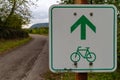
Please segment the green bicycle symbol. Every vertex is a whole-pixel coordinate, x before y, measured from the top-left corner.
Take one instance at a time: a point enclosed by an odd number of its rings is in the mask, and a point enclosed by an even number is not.
[[[82,57],[88,61],[89,62],[94,62],[96,60],[96,56],[95,53],[89,51],[90,47],[86,47],[86,49],[81,49],[81,46],[78,46],[77,49],[77,51],[72,53],[70,57],[71,61],[74,62],[79,62],[81,57]],[[81,54],[82,51],[85,51],[85,55]]]

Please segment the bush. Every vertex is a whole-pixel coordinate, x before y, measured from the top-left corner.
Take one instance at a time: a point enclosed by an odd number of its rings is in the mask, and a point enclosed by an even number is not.
[[[10,39],[23,38],[28,37],[28,33],[25,31],[21,29],[15,30],[17,29],[7,29],[3,28],[3,30],[1,27],[0,32],[0,39]]]
[[[39,34],[43,35],[44,34],[48,34],[48,32],[49,28],[47,27],[39,27],[41,28],[37,28],[29,29],[28,32],[32,34]]]

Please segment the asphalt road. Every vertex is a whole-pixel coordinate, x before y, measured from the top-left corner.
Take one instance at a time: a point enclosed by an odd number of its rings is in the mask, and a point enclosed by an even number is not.
[[[41,77],[43,76],[42,74],[46,72],[47,70],[48,72],[48,38],[47,36],[35,35],[29,35],[34,39],[31,42],[27,43],[27,44],[15,49],[14,50],[7,53],[6,55],[0,56],[0,80],[45,80]]]

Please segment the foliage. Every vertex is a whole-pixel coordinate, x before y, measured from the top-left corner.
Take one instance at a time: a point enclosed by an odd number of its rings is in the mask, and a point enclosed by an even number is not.
[[[120,70],[117,70],[117,71],[109,73],[89,73],[88,78],[88,80],[119,80],[120,78],[119,74],[120,76],[120,71],[119,73]]]
[[[74,0],[61,0],[60,3],[61,4],[74,4]]]
[[[0,28],[0,39],[12,39],[23,38],[28,37],[28,33],[25,31],[21,29],[16,29],[18,30],[14,29],[6,28],[8,29],[4,28]]]
[[[39,34],[44,35],[42,34],[47,35],[48,34],[49,28],[47,27],[42,27],[38,28],[28,29],[27,31],[32,34]]]
[[[117,39],[118,43],[117,41],[117,47],[118,59],[117,57],[118,63],[118,67],[120,67],[120,27],[118,27],[118,32],[117,37],[118,35]]]
[[[115,4],[119,5],[120,0],[119,2],[119,0],[88,0],[88,3],[93,4]],[[61,0],[60,3],[61,4],[74,4],[74,1],[76,0]]]
[[[31,0],[0,0],[0,39],[8,39],[13,38],[11,39],[16,38],[21,38],[29,35],[25,32],[26,31],[21,30],[21,28],[23,24],[27,24],[30,20],[31,15],[30,14],[29,7],[30,5],[34,5],[33,1],[32,3]]]
[[[16,14],[14,15],[12,15],[11,18],[8,19],[7,24],[6,22],[7,27],[17,29],[21,29],[22,26],[24,22],[23,21],[22,17],[20,15]]]
[[[16,26],[17,28],[17,26],[21,26],[21,24],[23,24],[27,23],[27,21],[29,21],[30,14],[28,4],[28,0],[0,0],[0,23],[1,21],[0,27],[15,27],[13,25],[19,23],[19,22],[21,23]]]

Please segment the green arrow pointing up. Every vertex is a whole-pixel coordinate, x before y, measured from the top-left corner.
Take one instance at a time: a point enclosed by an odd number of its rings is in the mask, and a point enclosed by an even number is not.
[[[88,27],[91,28],[96,34],[96,26],[95,28],[94,24],[92,24],[83,14],[71,27],[71,34],[81,23],[81,40],[86,40],[86,25],[90,26]]]

